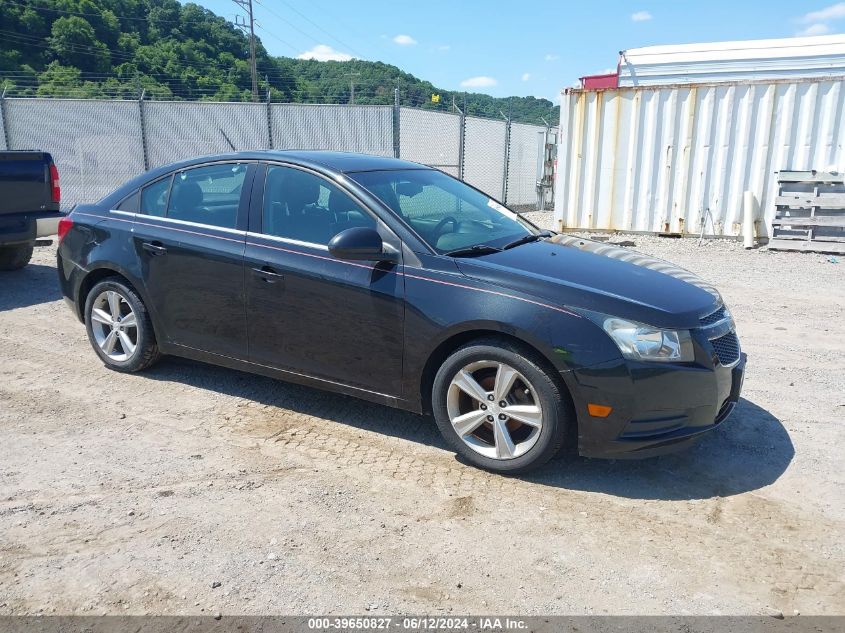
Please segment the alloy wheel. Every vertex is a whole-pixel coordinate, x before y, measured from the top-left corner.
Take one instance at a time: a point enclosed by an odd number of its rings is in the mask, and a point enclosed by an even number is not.
[[[92,304],[90,317],[93,334],[97,344],[105,355],[113,361],[123,362],[131,358],[137,348],[138,340],[138,326],[136,316],[126,298],[116,291],[110,290],[105,290],[96,297]]]
[[[537,443],[543,424],[543,414],[536,391],[527,379],[514,368],[500,361],[476,361],[465,366],[452,378],[447,394],[447,410],[452,427],[464,443],[472,449],[485,457],[501,460],[512,459],[523,455]]]

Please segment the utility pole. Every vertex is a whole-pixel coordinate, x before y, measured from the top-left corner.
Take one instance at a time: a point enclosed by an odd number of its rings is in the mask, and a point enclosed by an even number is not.
[[[349,100],[350,105],[355,105],[355,80],[354,78],[362,74],[359,72],[346,73],[350,78],[350,102]]]
[[[233,0],[233,2],[242,8],[247,14],[246,20],[240,15],[235,15],[235,26],[249,33],[252,88],[252,98],[253,102],[258,102],[258,85],[256,59],[256,51],[254,27],[254,21],[253,4],[252,0]]]

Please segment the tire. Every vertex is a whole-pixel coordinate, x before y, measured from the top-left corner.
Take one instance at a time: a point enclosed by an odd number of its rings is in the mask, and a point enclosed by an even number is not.
[[[12,246],[0,247],[0,270],[5,271],[11,271],[20,269],[24,267],[30,262],[33,253],[34,245],[33,241],[28,243]]]
[[[504,474],[520,474],[541,466],[561,450],[572,422],[568,398],[546,362],[534,352],[507,340],[494,338],[475,341],[460,348],[447,358],[435,375],[432,392],[432,409],[437,424],[448,445],[470,463],[486,470]],[[464,371],[484,390],[480,392],[466,382]],[[471,430],[461,436],[452,422],[461,416],[458,425]],[[504,401],[495,399],[496,391],[507,393]],[[532,423],[529,424],[510,417],[509,413]],[[502,389],[496,384],[501,374]],[[486,406],[482,406],[482,398],[486,398]],[[484,420],[475,427],[480,417]],[[471,390],[476,396],[468,396]]]
[[[117,278],[108,278],[98,283],[91,289],[86,298],[84,311],[86,330],[93,349],[108,368],[122,372],[135,372],[143,370],[151,366],[160,358],[160,354],[149,315],[143,302],[133,289],[122,280]],[[106,317],[111,317],[116,307],[121,319],[106,322]],[[130,320],[130,315],[134,315],[134,326]]]

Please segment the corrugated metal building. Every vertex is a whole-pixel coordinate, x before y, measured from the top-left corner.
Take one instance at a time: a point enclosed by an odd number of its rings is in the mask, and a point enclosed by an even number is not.
[[[843,49],[840,76],[833,78],[798,78],[783,80],[728,81],[629,87],[605,90],[569,89],[563,92],[554,214],[560,228],[699,233],[704,225],[706,234],[739,235],[744,191],[752,191],[761,207],[758,233],[768,236],[777,194],[777,171],[786,170],[845,171],[845,53]],[[724,80],[729,69],[722,68]]]

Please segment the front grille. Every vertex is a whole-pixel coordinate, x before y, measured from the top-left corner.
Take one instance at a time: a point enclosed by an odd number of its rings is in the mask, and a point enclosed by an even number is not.
[[[711,341],[715,352],[720,364],[724,366],[731,365],[738,361],[740,356],[740,347],[738,339],[734,332],[730,332]]]
[[[716,323],[724,319],[727,315],[727,311],[724,305],[723,305],[714,312],[708,315],[701,318],[700,323],[702,327],[707,327]]]

